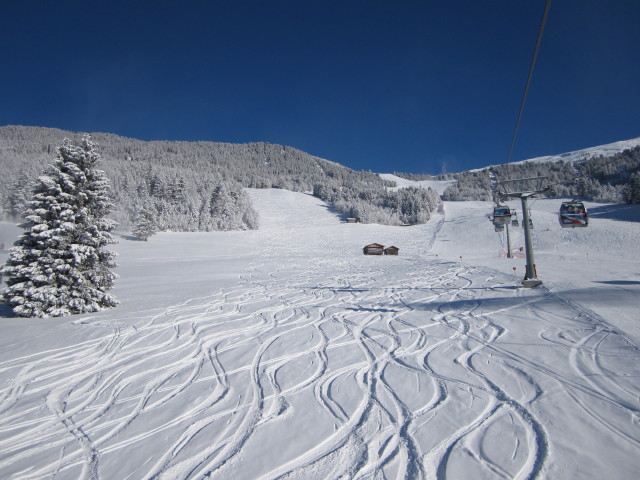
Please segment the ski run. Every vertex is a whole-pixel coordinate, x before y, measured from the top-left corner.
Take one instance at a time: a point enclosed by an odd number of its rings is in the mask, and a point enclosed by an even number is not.
[[[411,227],[347,224],[318,199],[306,194],[273,189],[248,191],[260,215],[259,231],[198,233],[160,233],[141,243],[123,232],[113,249],[119,252],[115,293],[122,305],[96,314],[50,319],[20,319],[3,310],[0,344],[0,478],[20,480],[55,479],[526,479],[632,479],[640,472],[640,325],[639,206],[589,204],[592,219],[588,229],[560,229],[556,216],[560,200],[541,199],[531,203],[537,272],[544,285],[533,289],[518,288],[524,274],[524,258],[504,259],[505,238],[488,221],[490,202],[450,202],[425,225]],[[361,248],[373,242],[399,247],[399,256],[364,256]],[[7,223],[2,224],[2,262],[19,229]],[[511,228],[511,245],[516,250],[524,244],[521,228]]]

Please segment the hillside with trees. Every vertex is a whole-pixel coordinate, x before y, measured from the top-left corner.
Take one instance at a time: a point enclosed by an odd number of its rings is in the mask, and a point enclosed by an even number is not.
[[[338,188],[346,193],[338,198],[322,196],[327,202],[336,204],[339,211],[359,217],[361,221],[395,224],[426,221],[436,199],[433,194],[427,198],[421,191],[405,202],[405,207],[398,206],[397,194],[387,194],[386,187],[394,185],[371,172],[355,171],[336,163],[313,156],[294,148],[266,143],[234,144],[210,142],[143,141],[102,133],[93,133],[92,138],[102,157],[102,167],[110,182],[113,205],[112,217],[124,229],[130,228],[143,217],[154,219],[155,225],[146,227],[159,230],[198,231],[255,229],[258,225],[257,215],[244,188],[278,188],[296,191],[314,191],[316,186],[324,186],[327,192]],[[0,128],[0,160],[3,166],[3,181],[0,185],[0,213],[5,218],[18,220],[23,213],[31,186],[45,166],[53,161],[56,147],[65,137],[78,142],[81,134],[51,128],[8,126]]]
[[[571,162],[561,160],[541,162],[527,161],[488,167],[484,169],[452,174],[451,176],[457,180],[457,184],[449,187],[443,192],[442,200],[457,201],[480,200],[490,201],[493,199],[493,189],[495,181],[500,181],[536,177],[547,177],[545,184],[551,186],[546,196],[578,196],[586,200],[616,203],[624,202],[632,203],[639,195],[636,178],[640,169],[640,145],[609,156],[599,155],[592,158]]]
[[[376,188],[355,189],[347,185],[340,185],[335,182],[315,184],[313,192],[314,195],[333,205],[335,209],[345,215],[363,223],[376,223],[388,225],[411,225],[425,223],[430,219],[431,213],[441,201],[438,195],[431,187],[427,189],[414,187],[404,188],[394,191]]]
[[[369,171],[355,171],[334,162],[316,157],[294,148],[266,143],[235,144],[211,142],[144,141],[102,133],[93,133],[92,139],[102,158],[101,166],[111,185],[110,193],[113,206],[111,216],[123,230],[135,230],[143,240],[156,231],[200,231],[256,229],[260,221],[244,188],[278,188],[296,191],[310,192],[333,206],[336,212],[363,222],[396,225],[427,222],[441,198],[431,189],[408,188],[392,191],[394,184]],[[549,196],[578,196],[592,201],[638,203],[640,198],[640,146],[611,155],[583,155],[576,161],[526,161],[446,175],[446,179],[454,179],[458,181],[443,192],[442,199],[450,201],[492,200],[496,181],[541,176],[548,177]],[[81,133],[38,127],[0,126],[0,161],[3,167],[3,179],[0,185],[0,217],[20,221],[33,185],[44,168],[54,160],[56,148],[65,137],[78,143]],[[432,176],[394,172],[398,176],[412,180],[445,179],[444,175]]]

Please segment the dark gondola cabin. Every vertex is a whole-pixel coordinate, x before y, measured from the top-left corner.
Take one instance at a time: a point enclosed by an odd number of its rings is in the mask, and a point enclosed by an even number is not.
[[[512,214],[510,208],[506,206],[501,206],[499,205],[494,208],[493,217],[493,222],[495,226],[501,225],[505,225],[511,221]]]
[[[582,202],[576,201],[569,202],[563,202],[560,208],[558,216],[560,225],[564,228],[587,227],[588,225],[588,213],[586,208]]]

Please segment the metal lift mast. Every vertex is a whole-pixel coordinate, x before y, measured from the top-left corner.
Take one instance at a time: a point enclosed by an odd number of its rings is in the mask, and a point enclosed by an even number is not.
[[[543,284],[542,280],[538,279],[535,264],[533,246],[531,235],[531,227],[528,204],[528,198],[534,198],[548,189],[548,187],[528,191],[512,192],[505,193],[497,192],[501,198],[520,198],[522,205],[524,236],[525,234],[526,271],[523,283],[523,287],[530,288]],[[542,182],[547,177],[532,177],[532,178],[509,180],[498,182],[498,188],[502,185],[510,183],[535,181]]]

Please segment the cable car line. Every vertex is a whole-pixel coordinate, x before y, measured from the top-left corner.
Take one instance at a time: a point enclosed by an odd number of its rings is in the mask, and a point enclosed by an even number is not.
[[[538,35],[527,78],[524,91],[521,102],[520,108],[515,127],[507,159],[507,163],[510,163],[512,154],[516,139],[530,85],[534,69],[541,43],[543,34],[547,19],[551,3],[551,0],[547,0],[539,29]]]

